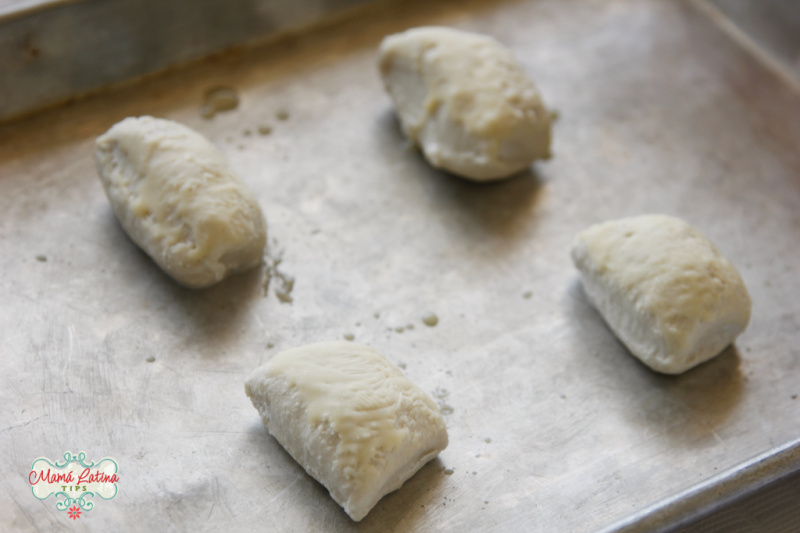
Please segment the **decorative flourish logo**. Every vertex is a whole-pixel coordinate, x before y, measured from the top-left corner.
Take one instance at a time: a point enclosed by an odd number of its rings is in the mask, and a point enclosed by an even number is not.
[[[43,457],[36,459],[33,463],[28,478],[34,497],[43,500],[54,494],[56,499],[56,508],[61,511],[67,510],[68,517],[75,520],[81,517],[82,511],[91,511],[94,506],[94,498],[99,497],[106,500],[111,499],[117,495],[119,478],[118,466],[115,460],[107,457],[97,462],[88,461],[84,451],[74,455],[70,452],[64,452],[64,462],[53,462]],[[63,496],[63,500],[58,499]]]

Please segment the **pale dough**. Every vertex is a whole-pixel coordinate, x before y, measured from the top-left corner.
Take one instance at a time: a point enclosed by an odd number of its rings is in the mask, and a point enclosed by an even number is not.
[[[572,258],[580,272],[585,293],[623,344],[639,359],[654,370],[671,374],[681,373],[717,355],[735,339],[749,324],[751,309],[751,300],[740,274],[712,243],[686,222],[665,215],[647,215],[607,222],[590,227],[576,237],[572,250]]]
[[[203,136],[187,127],[172,121],[145,116],[126,118],[97,139],[95,156],[98,171],[107,196],[125,231],[160,267],[182,285],[193,288],[202,288],[216,283],[231,273],[248,269],[261,263],[266,240],[266,222],[255,197],[230,168],[221,153]]]
[[[370,347],[349,342],[329,342],[313,344],[281,352],[273,357],[267,364],[255,370],[246,381],[245,390],[269,431],[304,469],[327,488],[333,498],[354,521],[361,521],[383,496],[395,490],[448,445],[448,437],[444,422],[433,400],[409,380],[381,354]]]
[[[392,99],[403,130],[407,137],[420,146],[426,159],[434,166],[473,180],[486,181],[507,177],[528,167],[535,159],[550,158],[550,136],[552,113],[545,108],[535,86],[509,50],[491,37],[443,27],[421,27],[385,37],[379,49],[379,67],[385,86]]]

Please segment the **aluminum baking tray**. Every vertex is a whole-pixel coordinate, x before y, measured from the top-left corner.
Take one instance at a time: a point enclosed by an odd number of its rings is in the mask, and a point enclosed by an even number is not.
[[[387,2],[338,24],[204,62],[0,127],[0,323],[3,352],[0,364],[2,530],[188,531],[193,530],[343,531],[656,531],[797,469],[800,428],[800,301],[797,284],[800,254],[800,91],[736,42],[700,1],[621,0]],[[383,499],[362,523],[355,524],[267,433],[243,391],[243,379],[280,349],[349,335],[382,351],[440,403],[449,427],[450,447],[396,492]],[[509,181],[474,185],[434,170],[404,141],[376,72],[376,47],[384,35],[422,24],[443,24],[495,35],[514,51],[560,117],[554,128],[554,158]],[[148,114],[181,121],[208,136],[255,191],[269,221],[269,250],[263,267],[204,291],[183,290],[168,278],[123,234],[98,182],[92,156],[94,138],[126,116]],[[679,377],[654,374],[630,356],[587,303],[568,255],[572,236],[590,223],[647,212],[665,212],[688,220],[711,238],[741,271],[754,301],[750,328],[719,357]],[[34,458],[60,458],[66,450],[116,459],[122,479],[118,495],[72,521],[50,499],[36,500],[26,479]],[[232,87],[241,96],[238,108],[206,120],[199,114],[204,93],[214,86]],[[435,328],[422,323],[429,312],[440,318]]]
[[[370,0],[192,0],[0,0],[0,122],[43,108],[73,100],[112,84],[127,82],[228,49],[290,31],[298,31],[312,24],[329,22],[347,16],[359,6],[375,2]]]

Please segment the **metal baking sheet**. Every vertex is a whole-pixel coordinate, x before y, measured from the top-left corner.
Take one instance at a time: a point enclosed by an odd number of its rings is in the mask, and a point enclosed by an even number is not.
[[[797,466],[794,441],[800,434],[800,300],[797,292],[800,234],[800,99],[797,91],[742,48],[695,1],[623,0],[454,1],[389,3],[340,24],[195,66],[0,127],[0,319],[3,353],[0,364],[1,529],[25,531],[56,529],[130,531],[248,530],[303,531],[537,531],[652,530],[689,513],[685,503],[698,494],[725,496]],[[280,349],[347,335],[378,348],[435,398],[446,413],[451,445],[356,525],[265,431],[243,391],[243,378]],[[431,169],[403,139],[377,75],[375,49],[383,35],[421,24],[444,24],[495,35],[515,52],[560,117],[554,129],[554,158],[509,181],[486,185],[468,183]],[[266,266],[203,291],[184,291],[158,270],[120,230],[96,177],[92,156],[94,138],[125,116],[148,114],[179,120],[210,137],[256,192],[270,225]],[[665,212],[687,219],[712,239],[740,270],[754,298],[750,328],[719,357],[677,378],[652,373],[627,354],[586,301],[568,255],[573,234],[593,222],[647,212]],[[117,460],[122,479],[118,496],[71,521],[47,499],[34,499],[26,477],[34,458],[60,458],[66,450]],[[241,98],[239,108],[207,120],[199,115],[204,91],[219,84],[236,88]],[[440,317],[435,328],[422,323],[427,312]],[[779,455],[766,470],[756,465]]]
[[[327,21],[346,16],[358,7],[374,0],[200,0],[0,0],[0,122],[67,101],[113,84],[129,82],[136,78],[208,56],[226,49],[265,39],[280,32],[295,31],[321,20]]]

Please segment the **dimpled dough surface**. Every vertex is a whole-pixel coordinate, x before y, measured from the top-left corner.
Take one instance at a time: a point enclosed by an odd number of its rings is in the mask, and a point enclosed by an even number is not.
[[[379,67],[385,85],[392,99],[403,130],[407,137],[420,146],[427,160],[434,166],[476,181],[484,181],[504,178],[524,169],[537,159],[550,157],[550,130],[552,115],[544,106],[535,86],[509,50],[491,37],[442,27],[421,27],[386,37],[380,46]]]
[[[192,288],[202,288],[218,282],[229,274],[254,267],[261,262],[266,240],[266,222],[254,196],[230,168],[221,153],[204,137],[190,128],[172,121],[145,116],[126,118],[97,139],[95,157],[98,171],[107,196],[122,226],[134,242],[142,248],[161,268],[182,285]]]
[[[656,371],[673,374],[681,373],[717,355],[747,327],[750,317],[751,301],[741,276],[728,260],[722,256],[712,243],[686,222],[672,217],[660,215],[647,215],[607,222],[590,227],[576,237],[572,250],[572,258],[581,275],[585,293],[623,344],[640,360]]]
[[[444,422],[433,400],[409,380],[382,355],[370,347],[348,342],[330,342],[309,345],[281,352],[265,365],[255,370],[246,381],[245,390],[269,431],[303,468],[327,488],[333,498],[353,520],[360,521],[384,495],[395,490],[447,446],[448,440]]]

